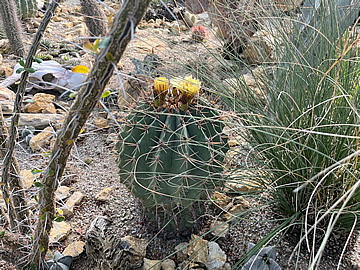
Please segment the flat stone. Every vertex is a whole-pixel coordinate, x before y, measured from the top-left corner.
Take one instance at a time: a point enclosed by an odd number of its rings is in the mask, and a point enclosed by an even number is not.
[[[64,240],[70,231],[71,229],[70,225],[63,221],[61,222],[53,222],[53,227],[50,232],[49,238],[49,242],[50,244],[54,244],[63,240]]]
[[[145,258],[144,259],[143,269],[146,270],[161,270],[161,265],[160,260],[152,260]]]
[[[215,222],[211,223],[210,228],[212,234],[219,237],[226,237],[229,231],[229,224],[222,221],[213,221]]]
[[[41,130],[45,128],[51,124],[53,122],[57,122],[64,119],[64,116],[59,114],[32,114],[20,113],[20,117],[19,119],[18,126],[22,127],[25,126],[32,126],[37,130]]]
[[[71,256],[74,258],[78,257],[82,252],[83,254],[85,243],[82,241],[77,241],[70,243],[65,249],[62,254],[65,256]]]
[[[231,198],[225,194],[217,191],[215,191],[213,195],[214,204],[218,206],[223,207],[227,206],[231,201]]]
[[[223,216],[228,220],[244,212],[250,208],[250,206],[249,202],[244,199],[239,199],[241,200],[238,200],[236,205],[234,205],[228,212]]]
[[[96,126],[97,127],[102,129],[103,128],[108,128],[109,126],[109,121],[106,119],[102,117],[99,117],[95,119],[94,122],[94,123]]]
[[[183,242],[179,244],[175,247],[175,250],[178,263],[179,262],[184,262],[187,258],[188,257],[187,253],[188,247],[188,243],[184,242]]]
[[[43,150],[46,146],[46,145],[50,144],[50,137],[53,136],[54,132],[52,128],[50,127],[48,127],[38,134],[34,136],[30,139],[29,145],[33,151],[38,151]]]
[[[252,192],[259,192],[265,188],[267,188],[263,185],[266,183],[266,180],[269,176],[266,175],[266,173],[261,171],[255,172],[239,169],[237,170],[231,174],[230,178],[225,184],[228,188],[234,191],[245,192],[251,191]],[[230,152],[232,151],[227,151]]]
[[[21,170],[20,173],[20,178],[21,184],[24,189],[28,189],[32,187],[35,180],[38,178],[39,174],[32,174],[31,170]]]
[[[112,188],[110,187],[106,187],[108,188],[105,188],[97,194],[96,193],[95,200],[101,202],[105,202],[109,201],[112,190]]]
[[[50,94],[41,93],[36,93],[32,99],[34,101],[29,103],[23,109],[25,113],[35,113],[56,114],[56,109],[53,103],[54,100],[55,102],[55,96]]]
[[[192,234],[191,236],[191,240],[189,241],[189,245],[187,251],[187,253],[192,261],[204,263],[205,264],[207,260],[209,250],[208,249],[208,241],[196,235]]]
[[[170,259],[167,259],[161,262],[161,269],[164,270],[174,270],[176,269],[176,265],[174,261]]]
[[[146,255],[146,249],[148,244],[147,240],[143,239],[136,238],[131,236],[125,236],[123,239],[127,241],[131,246],[137,256],[141,257],[145,257]]]
[[[226,262],[227,257],[225,253],[216,242],[211,241],[209,242],[208,243],[208,249],[209,251],[207,260],[205,264],[208,270],[217,270],[224,266],[224,265]]]
[[[57,201],[60,201],[65,199],[69,197],[70,195],[70,187],[64,186],[59,186],[55,192],[55,196]]]
[[[0,84],[0,105],[3,113],[6,114],[10,114],[13,112],[15,96],[15,93],[6,87],[5,87]]]
[[[80,192],[81,191],[77,191],[73,193],[67,201],[65,205],[60,209],[62,210],[65,217],[70,217],[73,215],[74,207],[74,206],[79,204],[84,197],[85,195]]]

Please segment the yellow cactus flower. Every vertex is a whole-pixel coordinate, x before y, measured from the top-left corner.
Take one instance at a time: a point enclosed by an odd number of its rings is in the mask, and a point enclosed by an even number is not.
[[[160,93],[168,90],[169,86],[169,80],[165,77],[159,77],[155,79],[155,89]]]
[[[193,97],[194,96],[198,93],[201,86],[201,82],[195,79],[190,75],[190,76],[185,77],[183,81],[182,82],[182,86],[185,91],[187,94],[188,95]]]

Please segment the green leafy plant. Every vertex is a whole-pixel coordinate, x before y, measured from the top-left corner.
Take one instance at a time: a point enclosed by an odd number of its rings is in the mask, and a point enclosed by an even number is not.
[[[228,150],[227,139],[222,133],[224,125],[220,120],[220,116],[216,109],[210,107],[202,100],[195,97],[200,87],[198,81],[189,77],[182,80],[174,80],[170,88],[166,78],[158,78],[153,89],[153,98],[148,97],[138,105],[138,107],[130,112],[125,128],[119,136],[120,141],[117,145],[119,153],[119,164],[121,181],[125,183],[132,191],[134,195],[142,200],[148,218],[152,221],[153,227],[165,228],[169,230],[181,230],[192,226],[194,221],[203,211],[203,200],[207,200],[207,193],[222,183],[220,175],[224,158],[224,153]]]

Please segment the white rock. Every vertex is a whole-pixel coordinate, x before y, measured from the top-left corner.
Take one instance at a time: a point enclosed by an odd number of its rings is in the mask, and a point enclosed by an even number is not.
[[[208,249],[209,251],[206,263],[204,264],[206,265],[208,270],[219,270],[226,262],[227,257],[225,253],[216,242],[211,241],[209,242],[208,243]]]

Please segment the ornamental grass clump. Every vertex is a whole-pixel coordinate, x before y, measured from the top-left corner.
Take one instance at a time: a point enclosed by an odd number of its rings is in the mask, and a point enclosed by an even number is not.
[[[263,170],[268,172],[266,182],[267,192],[276,213],[289,221],[282,224],[280,230],[293,226],[300,227],[299,245],[306,239],[308,251],[314,255],[309,262],[309,270],[318,265],[327,242],[332,232],[348,233],[360,229],[360,211],[359,138],[359,93],[358,88],[360,63],[352,48],[360,39],[355,33],[354,27],[348,30],[356,19],[359,9],[359,3],[352,5],[328,1],[310,1],[305,1],[300,15],[295,18],[278,17],[271,20],[266,31],[273,37],[274,63],[264,63],[255,75],[250,67],[246,67],[258,82],[257,87],[263,90],[265,102],[256,102],[254,87],[248,87],[240,73],[231,74],[238,80],[231,88],[224,85],[218,85],[217,91],[222,92],[223,100],[238,114],[241,123],[238,127],[244,130],[243,137],[257,154],[257,161]],[[246,91],[242,88],[245,84]]]
[[[224,155],[228,148],[226,136],[222,132],[224,125],[217,110],[199,97],[200,82],[190,76],[183,79],[177,78],[170,80],[162,77],[155,79],[150,95],[145,95],[144,100],[140,101],[137,107],[130,111],[125,127],[119,136],[119,142],[117,146],[119,157],[120,178],[142,202],[148,219],[155,229],[166,227],[165,230],[180,231],[191,227],[195,220],[204,212],[204,204],[212,190],[221,185],[221,175],[223,168]]]

